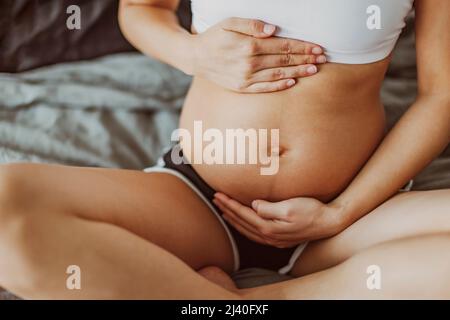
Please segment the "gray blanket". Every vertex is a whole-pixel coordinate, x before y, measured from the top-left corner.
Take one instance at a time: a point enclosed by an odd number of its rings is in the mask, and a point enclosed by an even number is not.
[[[180,109],[190,82],[190,78],[171,68],[139,54],[120,54],[93,61],[58,65],[16,75],[0,74],[0,162],[31,161],[107,167],[115,167],[139,169],[154,163],[163,146],[169,143],[170,133],[176,128]]]
[[[24,161],[59,163],[72,165],[110,167],[138,169],[154,164],[165,146],[170,144],[170,133],[176,128],[180,109],[190,83],[190,78],[171,68],[139,54],[119,54],[92,61],[58,65],[16,75],[0,74],[0,163]],[[417,88],[413,34],[412,27],[408,27],[399,44],[382,90],[382,96],[386,107],[390,128],[414,101]],[[450,150],[448,149],[416,178],[415,189],[450,188]],[[241,287],[248,287],[287,279],[263,270],[244,270],[233,276]],[[11,296],[0,292],[0,299]]]

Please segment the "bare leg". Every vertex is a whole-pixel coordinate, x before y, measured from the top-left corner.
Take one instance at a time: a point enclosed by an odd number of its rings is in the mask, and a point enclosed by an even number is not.
[[[249,299],[450,299],[450,246],[450,235],[432,235],[419,237],[412,239],[405,239],[388,242],[378,245],[357,254],[344,262],[332,268],[296,279],[266,286],[242,290],[243,297]],[[377,265],[381,271],[381,290],[369,290],[367,286],[367,280],[370,275],[366,272],[370,265]]]
[[[414,239],[400,240],[379,245],[356,255],[340,265],[324,271],[283,283],[242,291],[237,295],[215,285],[192,272],[190,268],[172,255],[161,249],[117,227],[94,223],[74,220],[66,220],[68,226],[63,226],[60,221],[45,220],[46,223],[56,223],[65,228],[50,237],[40,233],[41,229],[22,229],[34,234],[38,233],[32,243],[24,242],[28,250],[35,252],[43,246],[52,252],[58,252],[59,259],[54,262],[54,255],[45,255],[48,260],[39,255],[39,265],[30,264],[30,270],[18,263],[15,275],[10,269],[8,273],[24,279],[24,293],[28,298],[112,298],[228,299],[238,298],[255,299],[344,299],[348,298],[369,299],[403,298],[407,299],[424,298],[450,298],[450,253],[447,249],[450,245],[450,236],[431,236]],[[87,243],[90,248],[86,253],[78,254],[76,259],[83,270],[87,270],[82,291],[69,291],[64,286],[66,276],[63,271],[67,265],[73,262],[73,253],[85,250]],[[369,291],[366,286],[367,266],[377,264],[382,270],[382,290]],[[42,291],[26,293],[30,281]],[[81,232],[81,241],[76,238],[78,228]],[[27,279],[22,275],[38,275]],[[64,247],[60,248],[59,243],[65,243]],[[54,280],[50,282],[46,281],[47,277]],[[97,258],[94,253],[101,253]]]
[[[145,240],[123,229],[113,225],[83,220],[75,217],[41,213],[39,217],[31,220],[10,222],[21,228],[21,232],[7,235],[9,241],[2,243],[1,257],[8,256],[8,261],[2,261],[0,266],[3,276],[1,280],[4,285],[22,297],[44,299],[51,298],[66,299],[102,299],[106,298],[117,299],[210,299],[237,298],[226,290],[212,284],[196,273],[186,264],[168,252]],[[66,286],[67,276],[66,272],[67,266],[77,264],[81,269],[81,290],[68,290]],[[50,234],[42,224],[58,225]],[[192,288],[202,288],[202,290],[192,290]]]
[[[307,277],[302,278],[300,282],[306,281],[303,279],[320,279],[319,275],[333,273],[335,269],[330,267],[339,265],[339,269],[342,265],[341,263],[359,253],[367,253],[367,249],[385,242],[392,244],[396,240],[423,236],[431,234],[450,233],[450,190],[435,190],[437,191],[403,193],[394,197],[341,233],[331,238],[311,243],[300,258],[293,270],[293,275],[299,276],[313,274]],[[217,284],[233,289],[229,284],[231,280],[226,274],[215,268],[211,268],[203,275]],[[292,282],[292,287],[298,286],[298,282]],[[429,265],[429,269],[432,273],[433,265]],[[400,258],[407,260],[407,255]],[[313,273],[327,269],[321,273]],[[402,263],[401,259],[395,263]],[[416,277],[421,277],[419,272]],[[410,279],[415,279],[413,274]],[[311,280],[317,286],[317,282]],[[437,279],[435,283],[441,283]]]
[[[311,242],[301,256],[293,269],[292,274],[296,276],[302,276],[326,269],[342,262],[359,252],[377,244],[388,241],[410,237],[447,232],[450,233],[450,189],[440,190],[402,193],[395,196],[336,236],[327,239]]]
[[[238,293],[239,293],[239,289],[238,288],[232,279],[228,274],[218,267],[211,266],[202,269],[198,271],[199,274],[210,281],[214,283],[231,292]]]
[[[175,242],[165,250],[149,242],[166,241],[174,237],[169,222],[165,225],[148,223],[168,212],[190,214],[186,207],[195,206],[184,192],[188,192],[173,181],[164,187],[163,181],[157,188],[152,188],[157,175],[152,176],[150,185],[127,175],[122,177],[109,175],[105,170],[89,169],[89,184],[79,185],[83,170],[53,172],[56,181],[45,180],[48,175],[43,166],[19,166],[14,175],[8,177],[10,171],[2,173],[0,228],[0,284],[27,298],[147,298],[188,299],[207,298],[215,299],[248,298],[344,298],[348,297],[365,298],[411,297],[411,292],[422,294],[418,289],[426,288],[429,297],[446,297],[441,288],[449,288],[449,258],[447,249],[450,243],[448,236],[423,237],[419,239],[401,240],[377,246],[357,254],[336,267],[292,281],[240,292],[238,296],[209,282],[191,269],[194,263],[200,268],[203,260],[196,256],[194,260],[187,255],[181,260],[170,253],[179,250]],[[384,290],[367,293],[365,269],[373,263],[382,267]],[[178,199],[185,199],[177,210],[166,210],[174,205],[172,200],[159,204],[163,210],[159,211],[154,201],[142,202],[144,191],[160,200],[158,192],[171,194],[176,187]],[[83,274],[82,291],[68,290],[65,286],[67,265],[78,264]],[[230,263],[220,261],[209,262],[217,258],[213,249],[222,246],[221,257],[230,250],[224,237],[213,237],[217,242],[210,251],[192,250],[201,256],[208,252],[204,264],[216,264],[226,269]],[[183,234],[184,230],[197,229],[197,225],[188,225],[192,216],[184,222],[183,216],[171,217],[171,222],[183,221],[179,225],[187,228],[176,228],[176,240],[189,239],[191,246],[194,240],[211,243],[211,239],[195,238],[196,233]],[[39,185],[28,185],[31,176],[38,177]],[[220,228],[214,229],[214,218],[209,226],[213,229],[213,234],[223,232]],[[145,219],[145,213],[158,213],[150,219]],[[44,190],[50,185],[55,188],[53,193]],[[84,197],[76,198],[74,194],[80,195],[80,191],[85,192]],[[92,207],[92,195],[99,201]],[[201,206],[191,212],[204,212]],[[200,217],[209,220],[210,215],[205,214]],[[128,215],[119,214],[125,209]],[[89,204],[82,201],[90,198]],[[430,265],[435,267],[430,273]]]
[[[222,226],[201,200],[181,181],[175,177],[164,174],[150,174],[132,171],[24,164],[0,166],[0,285],[24,298],[162,298],[201,297],[206,298],[231,297],[228,292],[214,285],[201,290],[192,290],[194,285],[202,287],[208,282],[194,271],[208,265],[216,265],[231,272],[233,264],[231,245]],[[66,270],[69,265],[79,265],[82,272],[82,291],[66,290]]]

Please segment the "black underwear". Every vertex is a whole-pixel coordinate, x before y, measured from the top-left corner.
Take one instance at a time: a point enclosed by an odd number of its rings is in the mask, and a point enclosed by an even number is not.
[[[253,241],[240,234],[235,228],[222,219],[228,227],[236,245],[240,262],[239,269],[251,268],[251,267],[268,269],[278,271],[281,273],[287,273],[292,267],[293,262],[291,258],[297,252],[295,260],[301,253],[306,244],[291,248],[278,248],[260,244]],[[173,170],[179,173],[192,183],[209,202],[212,207],[216,209],[217,212],[221,213],[220,209],[216,207],[212,201],[216,191],[209,186],[197,173],[184,157],[182,164],[175,164],[171,158],[172,149],[162,157],[164,163],[160,163],[160,167]],[[182,157],[182,151],[178,144],[175,151]],[[283,267],[284,271],[279,270]]]

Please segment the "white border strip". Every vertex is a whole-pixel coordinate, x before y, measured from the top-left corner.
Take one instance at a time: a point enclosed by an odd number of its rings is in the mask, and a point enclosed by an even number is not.
[[[290,272],[299,258],[302,253],[307,246],[308,242],[304,242],[297,246],[296,250],[295,250],[290,259],[288,264],[284,267],[280,268],[278,271],[278,273],[284,275]]]

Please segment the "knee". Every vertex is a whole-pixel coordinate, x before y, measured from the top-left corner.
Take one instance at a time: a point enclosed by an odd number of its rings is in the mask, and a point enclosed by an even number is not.
[[[408,258],[403,265],[394,267],[396,270],[391,280],[396,297],[405,297],[409,299],[450,299],[450,259],[450,251],[445,249],[450,247],[450,232],[446,232],[438,234],[429,235],[409,240],[409,243],[416,246],[411,248],[405,248],[405,253]],[[408,243],[408,239],[404,239],[405,243]],[[424,242],[421,245],[420,241]]]
[[[32,195],[30,195],[30,186],[26,179],[24,171],[25,167],[29,164],[4,164],[0,166],[0,221],[12,216],[12,214],[18,212],[20,208],[23,208],[31,201]],[[3,225],[1,222],[0,227]]]
[[[10,246],[12,240],[18,238],[17,236],[23,232],[23,227],[31,215],[27,214],[29,208],[29,204],[34,202],[33,196],[30,191],[30,184],[27,183],[25,175],[28,164],[2,164],[0,167],[0,248],[3,253],[3,250],[6,245]]]
[[[0,265],[0,285],[11,290],[15,290],[29,284],[22,282],[21,274],[30,274],[32,270],[32,257],[34,260],[34,254],[29,248],[30,242],[33,242],[33,234],[37,226],[36,219],[31,218],[33,215],[26,214],[29,203],[33,201],[32,186],[27,182],[28,176],[25,176],[29,170],[29,164],[2,164],[0,167],[0,261],[4,261]]]

